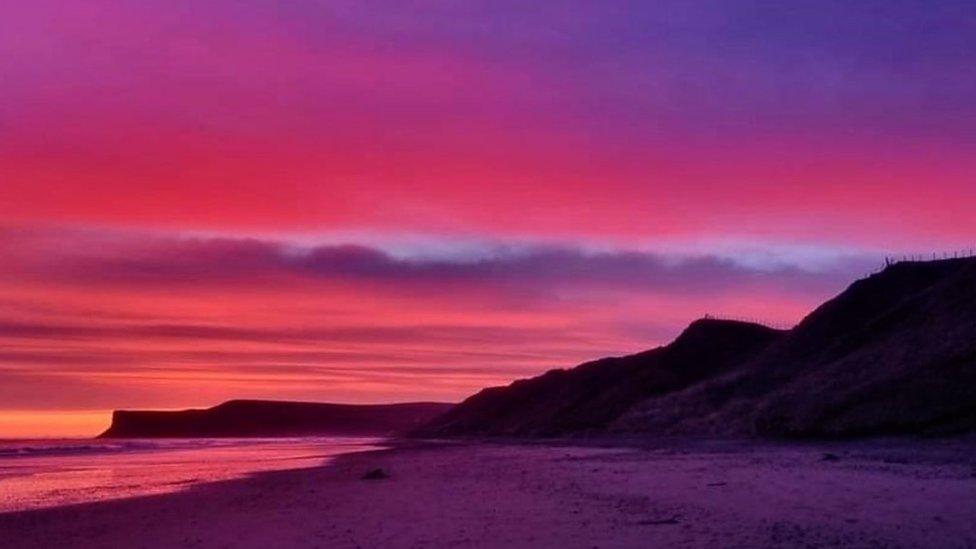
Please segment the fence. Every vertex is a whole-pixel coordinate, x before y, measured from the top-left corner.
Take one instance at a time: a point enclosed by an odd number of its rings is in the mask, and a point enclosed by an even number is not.
[[[926,254],[909,254],[885,256],[884,263],[877,268],[865,274],[864,278],[875,275],[894,265],[905,263],[918,263],[932,261],[962,259],[976,259],[976,249],[963,249],[946,252]],[[797,324],[779,321],[739,315],[730,315],[709,313],[702,316],[706,319],[731,321],[758,324],[777,329],[786,330],[792,329]]]
[[[865,277],[877,274],[892,266],[905,263],[917,263],[933,261],[961,259],[971,259],[976,258],[976,249],[971,248],[951,251],[947,252],[934,252],[930,254],[915,254],[887,255],[884,259],[884,263],[877,268],[867,273]]]

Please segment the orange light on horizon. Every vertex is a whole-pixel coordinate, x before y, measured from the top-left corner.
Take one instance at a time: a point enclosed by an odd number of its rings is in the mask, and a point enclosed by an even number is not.
[[[25,438],[84,438],[97,436],[109,426],[111,419],[111,411],[107,410],[61,411],[50,411],[46,410],[34,411],[10,410],[0,410],[0,439]]]

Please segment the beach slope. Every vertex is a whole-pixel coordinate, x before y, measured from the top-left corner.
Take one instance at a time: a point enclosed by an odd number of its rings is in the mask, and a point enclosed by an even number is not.
[[[0,539],[5,547],[161,547],[555,547],[792,547],[805,546],[964,547],[976,545],[976,483],[972,459],[974,443],[957,441],[925,442],[912,441],[793,445],[746,442],[645,443],[642,448],[588,446],[473,444],[432,445],[425,443],[389,450],[346,455],[321,468],[261,474],[242,480],[202,485],[173,494],[0,515]],[[380,467],[390,477],[364,481],[363,473]]]

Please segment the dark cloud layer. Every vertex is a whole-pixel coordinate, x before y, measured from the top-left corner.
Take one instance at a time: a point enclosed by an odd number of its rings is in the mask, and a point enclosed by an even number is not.
[[[501,245],[443,254],[394,254],[377,246],[353,245],[300,246],[286,241],[69,230],[25,231],[0,230],[0,252],[7,266],[0,274],[0,381],[8,383],[11,401],[30,408],[63,398],[68,387],[89,387],[87,396],[74,395],[64,402],[90,402],[91,394],[111,408],[109,387],[138,387],[153,394],[151,402],[203,403],[241,395],[352,400],[388,400],[414,394],[421,398],[458,398],[478,388],[604,355],[638,351],[667,341],[695,317],[723,304],[759,303],[758,310],[794,320],[810,305],[840,289],[874,262],[864,258],[839,259],[813,268],[780,261],[737,261],[716,255],[682,256],[631,250],[594,250],[554,245]],[[36,403],[27,397],[40,385],[52,389]]]
[[[852,257],[838,260],[827,266],[808,269],[780,262],[754,268],[724,257],[706,255],[689,257],[634,251],[589,251],[577,248],[554,246],[501,246],[483,251],[450,257],[396,257],[380,249],[361,245],[326,245],[306,248],[269,240],[215,238],[211,239],[153,239],[143,242],[136,240],[104,246],[97,239],[80,241],[56,258],[47,250],[43,262],[27,262],[36,276],[55,278],[67,283],[178,286],[204,284],[287,284],[299,281],[329,281],[358,283],[416,290],[461,292],[485,287],[521,293],[536,293],[568,288],[588,288],[683,294],[717,294],[758,287],[764,291],[820,295],[838,289],[853,278],[866,272],[877,263],[874,258]]]

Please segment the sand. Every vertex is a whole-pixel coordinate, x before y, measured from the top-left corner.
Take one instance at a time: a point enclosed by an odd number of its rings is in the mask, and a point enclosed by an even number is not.
[[[634,447],[589,445],[472,443],[408,444],[388,450],[346,455],[320,468],[257,474],[250,478],[196,486],[179,493],[0,515],[0,547],[543,547],[944,547],[976,547],[976,445],[971,441],[896,441],[849,444],[790,444],[668,441]],[[391,476],[381,480],[362,480],[363,473],[380,467]]]

